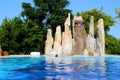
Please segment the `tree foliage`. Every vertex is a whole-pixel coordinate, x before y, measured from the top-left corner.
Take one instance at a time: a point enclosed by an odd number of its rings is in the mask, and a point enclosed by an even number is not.
[[[103,12],[102,11],[102,10],[93,9],[88,11],[82,12],[80,13],[79,11],[76,15],[78,16],[82,16],[85,22],[85,27],[88,34],[89,29],[90,19],[91,16],[94,16],[95,29],[95,33],[97,31],[97,27],[98,21],[100,18],[103,18],[104,21],[105,31],[106,32],[110,30],[110,26],[113,26],[115,22],[113,18],[109,15],[108,15]]]
[[[25,20],[29,19],[41,26],[41,28],[48,27],[46,28],[50,28],[54,31],[52,32],[55,32],[56,26],[61,25],[62,27],[62,31],[64,28],[64,22],[66,18],[68,13],[71,13],[71,10],[67,9],[66,10],[66,6],[70,5],[69,4],[69,1],[65,0],[33,0],[34,4],[34,5],[29,4],[31,3],[22,3],[22,6],[23,10],[21,14],[24,18],[25,16]]]
[[[120,39],[118,39],[110,35],[106,35],[105,43],[106,51],[107,54],[120,54]]]
[[[1,27],[0,27],[2,31],[0,32],[1,36],[0,38],[2,38],[0,40],[2,49],[5,50],[10,51],[8,52],[12,51],[13,53],[18,52],[19,52],[18,49],[20,47],[19,42],[19,34],[21,30],[22,24],[23,23],[21,19],[19,17],[15,17],[15,18],[11,20],[7,18],[4,19],[2,25],[1,23]]]
[[[5,18],[0,28],[0,32],[1,30],[0,34],[1,38],[0,36],[1,39],[0,40],[2,49],[5,50],[9,51],[11,55],[12,54],[25,53],[27,54],[32,51],[40,51],[42,54],[44,50],[44,41],[45,39],[43,35],[47,33],[44,33],[47,31],[43,30],[39,30],[39,26],[31,21],[32,20],[27,20],[24,22],[18,17],[16,17],[12,19],[13,20],[6,18]]]

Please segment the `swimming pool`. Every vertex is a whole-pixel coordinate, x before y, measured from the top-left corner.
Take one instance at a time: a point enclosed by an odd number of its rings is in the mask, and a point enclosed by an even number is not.
[[[59,58],[51,57],[21,57],[17,58],[0,58],[0,80],[120,80],[120,58],[118,57],[104,57],[106,58],[100,57],[57,57]]]

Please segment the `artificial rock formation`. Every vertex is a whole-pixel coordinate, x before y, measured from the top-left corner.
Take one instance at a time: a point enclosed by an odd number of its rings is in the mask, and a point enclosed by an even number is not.
[[[45,44],[45,53],[47,56],[54,55],[50,52],[52,52],[53,40],[52,33],[51,29],[48,29],[47,32],[47,36]],[[51,53],[51,54],[50,55],[50,53]]]
[[[73,18],[74,22],[73,20],[74,24],[74,35],[73,33],[74,37],[74,46],[73,55],[83,55],[84,49],[85,51],[86,43],[86,32],[84,26],[84,22],[81,16],[74,16],[74,20]]]
[[[53,50],[55,54],[53,55],[62,55],[62,51],[61,38],[61,27],[59,25],[56,29],[55,38],[54,46]]]
[[[52,32],[49,28],[47,34],[47,38],[45,48],[45,54],[51,56],[66,56],[75,55],[96,56],[104,56],[105,52],[105,37],[104,26],[103,19],[101,19],[98,21],[97,30],[97,40],[94,36],[94,18],[95,17],[91,16],[90,21],[89,33],[86,37],[86,31],[84,27],[84,21],[81,16],[74,16],[73,23],[72,32],[73,32],[71,35],[70,20],[70,14],[68,14],[68,16],[64,24],[65,30],[66,31],[62,32],[62,37],[61,34],[61,27],[59,26],[56,28],[55,39],[53,43]]]
[[[104,25],[103,19],[99,19],[97,27],[98,32],[97,30],[98,34],[97,41],[97,48],[100,56],[104,56],[105,54],[105,38]]]
[[[97,53],[95,53],[96,45],[96,39],[94,37],[94,18],[95,17],[91,16],[90,21],[89,33],[87,37],[86,38],[86,49],[87,49],[89,54],[93,55]]]
[[[62,55],[72,55],[72,47],[73,49],[72,44],[72,37],[71,30],[69,26],[70,26],[70,14],[68,14],[68,18],[66,20],[64,26],[65,24],[65,32],[62,33]]]

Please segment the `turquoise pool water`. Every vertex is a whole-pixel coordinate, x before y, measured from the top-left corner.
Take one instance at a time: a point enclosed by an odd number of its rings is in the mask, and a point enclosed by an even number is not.
[[[118,57],[107,57],[103,58],[99,57],[61,57],[57,58],[51,57],[28,57],[24,58],[20,57],[22,58],[0,58],[0,80],[120,80],[120,58]]]

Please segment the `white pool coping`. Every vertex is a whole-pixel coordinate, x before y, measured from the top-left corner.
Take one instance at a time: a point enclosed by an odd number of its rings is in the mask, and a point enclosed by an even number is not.
[[[17,57],[34,57],[30,55],[10,55],[8,56],[0,56],[0,58],[4,58]],[[72,57],[98,57],[96,56],[84,56],[80,55],[76,55]],[[105,57],[119,57],[120,59],[120,55],[105,55]],[[41,55],[36,57],[39,57],[44,56],[45,57],[49,57],[51,56]],[[64,55],[64,57],[65,57],[65,56]]]

